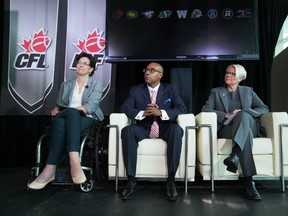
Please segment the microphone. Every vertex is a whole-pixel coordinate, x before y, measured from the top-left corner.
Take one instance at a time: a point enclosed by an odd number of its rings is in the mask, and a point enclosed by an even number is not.
[[[86,90],[89,86],[87,85],[85,85]]]

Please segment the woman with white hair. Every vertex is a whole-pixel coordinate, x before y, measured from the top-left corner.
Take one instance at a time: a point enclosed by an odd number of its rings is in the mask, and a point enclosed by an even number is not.
[[[202,108],[202,112],[214,112],[217,114],[218,138],[225,138],[232,139],[233,143],[232,153],[224,161],[228,171],[236,173],[238,171],[243,180],[245,195],[248,199],[257,200],[261,200],[261,197],[257,190],[253,181],[252,176],[257,174],[252,152],[253,141],[253,137],[262,136],[259,129],[260,127],[258,120],[262,114],[269,112],[268,108],[256,94],[251,87],[244,86],[240,86],[239,83],[246,78],[247,73],[244,67],[238,64],[232,64],[227,67],[224,80],[225,84],[223,87],[213,88],[205,104]]]

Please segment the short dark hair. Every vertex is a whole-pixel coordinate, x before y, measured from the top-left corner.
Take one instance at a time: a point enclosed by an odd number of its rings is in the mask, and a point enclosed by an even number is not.
[[[89,59],[90,63],[90,67],[94,68],[93,69],[89,75],[89,76],[93,76],[95,69],[96,60],[95,59],[92,54],[84,52],[81,52],[77,57],[77,59],[76,57],[77,62],[81,59],[79,58],[85,57]]]

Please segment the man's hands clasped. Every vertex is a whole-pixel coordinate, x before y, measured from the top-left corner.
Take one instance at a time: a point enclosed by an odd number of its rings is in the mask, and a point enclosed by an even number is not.
[[[145,110],[143,115],[146,116],[162,116],[162,115],[161,111],[157,105],[158,104],[148,104],[147,108]]]

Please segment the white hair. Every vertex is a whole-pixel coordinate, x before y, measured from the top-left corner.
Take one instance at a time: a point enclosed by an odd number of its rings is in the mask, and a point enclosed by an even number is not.
[[[235,70],[235,78],[237,79],[242,78],[242,80],[245,80],[247,75],[247,73],[245,69],[242,65],[238,64],[232,64],[228,66],[227,69],[228,71],[228,68],[233,67]]]

